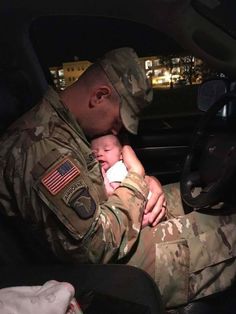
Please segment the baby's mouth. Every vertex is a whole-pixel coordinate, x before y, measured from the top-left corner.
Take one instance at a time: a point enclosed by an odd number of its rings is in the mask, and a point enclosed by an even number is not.
[[[99,160],[99,162],[102,168],[107,168],[105,167],[107,164],[107,162],[103,160]]]

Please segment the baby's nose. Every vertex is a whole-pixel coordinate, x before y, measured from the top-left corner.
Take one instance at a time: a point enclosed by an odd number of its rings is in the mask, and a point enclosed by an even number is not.
[[[102,156],[103,154],[102,150],[97,150],[96,155],[97,158]]]

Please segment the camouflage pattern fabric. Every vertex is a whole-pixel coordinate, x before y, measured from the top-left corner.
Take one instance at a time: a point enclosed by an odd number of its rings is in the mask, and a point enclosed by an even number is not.
[[[147,227],[141,231],[139,241],[135,251],[128,261],[128,264],[144,269],[154,278],[161,292],[165,306],[169,308],[188,303],[188,302],[220,291],[230,286],[235,279],[236,273],[236,239],[235,235],[236,219],[236,213],[224,213],[211,210],[200,212],[194,211],[187,215],[183,215],[178,183],[164,186],[168,207],[168,211],[172,214],[172,210],[180,216],[165,221],[153,228]]]
[[[92,263],[125,262],[143,269],[149,273],[157,283],[167,307],[176,306],[221,290],[228,286],[235,277],[235,262],[236,240],[234,236],[236,220],[235,214],[201,213],[197,212],[164,221],[154,228],[147,227],[141,230],[141,221],[148,193],[148,189],[143,178],[134,173],[130,173],[111,197],[106,199],[102,176],[99,165],[92,154],[90,146],[77,122],[63,104],[57,94],[50,89],[41,103],[35,107],[11,126],[0,142],[0,208],[5,215],[22,217],[32,226],[36,226],[45,237],[55,255],[61,260],[77,263]],[[178,186],[174,185],[165,187],[168,204],[168,218],[183,214]]]
[[[103,59],[98,62],[101,66],[115,89],[119,95],[121,100],[121,107],[120,112],[122,121],[126,129],[133,134],[137,134],[139,117],[139,113],[153,100],[153,91],[150,82],[146,76],[144,69],[141,66],[137,55],[133,49],[128,47],[121,48],[110,51],[104,55]]]
[[[77,262],[104,263],[111,261],[114,257],[119,258],[128,253],[138,237],[140,231],[142,215],[146,201],[148,190],[144,179],[135,174],[130,173],[115,194],[107,200],[105,194],[104,186],[99,164],[95,159],[91,151],[90,146],[78,124],[74,118],[65,107],[55,92],[50,88],[42,103],[37,106],[18,120],[7,132],[1,140],[0,161],[0,205],[8,216],[21,216],[31,224],[40,226],[56,255],[65,260],[73,260]]]

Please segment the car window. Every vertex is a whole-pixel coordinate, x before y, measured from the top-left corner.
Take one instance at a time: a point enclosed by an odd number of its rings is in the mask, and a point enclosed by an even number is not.
[[[140,61],[153,87],[154,93],[154,99],[151,105],[143,112],[141,120],[158,120],[165,116],[165,122],[155,123],[155,128],[184,128],[192,125],[202,113],[198,110],[196,98],[198,85],[204,80],[210,77],[220,75],[213,70],[209,68],[205,62],[181,48],[175,41],[166,35],[150,27],[130,21],[101,17],[67,16],[51,16],[39,18],[32,23],[30,30],[30,36],[38,57],[49,83],[60,91],[78,79],[85,69],[106,51],[123,46],[129,46],[134,48],[140,57]],[[192,118],[186,119],[186,115]]]

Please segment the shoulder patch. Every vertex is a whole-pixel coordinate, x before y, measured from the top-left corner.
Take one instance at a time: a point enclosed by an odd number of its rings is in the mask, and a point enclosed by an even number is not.
[[[90,194],[87,187],[81,187],[80,190],[71,197],[69,204],[75,211],[79,216],[82,219],[87,219],[93,216],[95,212],[96,208],[96,204],[94,200]]]
[[[78,214],[81,219],[87,219],[93,216],[95,212],[96,208],[96,204],[93,198],[89,192],[88,187],[83,184],[77,180],[63,192],[63,196],[62,198],[66,205],[74,209],[74,211]]]
[[[52,195],[56,195],[58,193],[70,182],[80,174],[80,171],[78,167],[67,157],[64,159],[59,163],[48,173],[41,179],[41,182],[44,186]]]

